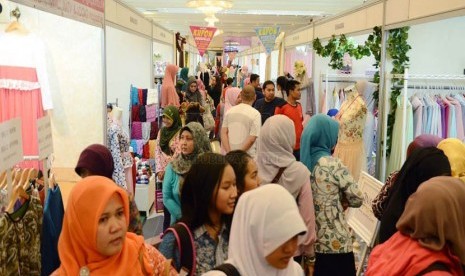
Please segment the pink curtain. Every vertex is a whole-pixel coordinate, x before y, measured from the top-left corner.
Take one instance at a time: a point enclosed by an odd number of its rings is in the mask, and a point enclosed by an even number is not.
[[[293,77],[294,75],[294,63],[299,60],[303,61],[306,66],[307,70],[307,76],[311,78],[312,76],[312,52],[307,52],[299,51],[295,48],[293,48],[285,51],[285,57],[284,70],[285,72],[289,72]]]

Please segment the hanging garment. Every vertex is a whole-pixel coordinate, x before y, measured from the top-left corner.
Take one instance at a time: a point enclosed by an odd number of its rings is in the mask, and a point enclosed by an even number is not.
[[[23,275],[41,275],[41,256],[40,252],[41,240],[40,234],[42,226],[42,208],[39,198],[33,195],[30,199],[23,204],[20,209],[12,214],[5,214],[0,217],[0,275],[4,276]]]
[[[347,91],[347,100],[342,104],[341,108],[335,118],[339,123],[338,143],[337,144],[333,156],[339,158],[348,169],[356,181],[357,181],[362,170],[366,171],[367,170],[365,150],[363,140],[363,134],[366,122],[367,114],[367,108],[364,100],[354,86],[351,91]]]
[[[143,99],[142,103],[143,105],[147,105],[148,91],[148,89],[142,89],[142,99]]]
[[[42,229],[41,250],[41,263],[42,267],[41,276],[47,276],[53,273],[60,265],[60,261],[58,253],[58,242],[62,227],[64,214],[64,210],[61,192],[59,186],[57,185],[52,189],[48,189],[47,198],[44,209]]]
[[[413,116],[414,134],[414,138],[422,134],[423,118],[423,109],[424,107],[421,100],[417,97],[413,96],[411,100],[411,102],[413,110]]]
[[[154,140],[157,139],[158,130],[159,130],[158,126],[158,122],[156,121],[152,122],[151,122],[150,139],[150,140]]]
[[[463,115],[462,108],[460,103],[456,98],[452,97],[446,97],[453,106],[454,106],[455,110],[456,124],[451,126],[451,128],[455,128],[457,133],[456,134],[458,139],[463,140],[465,137],[465,135],[463,125]]]
[[[145,105],[146,115],[146,122],[154,122],[156,119],[156,105],[147,105],[146,107]]]
[[[48,110],[53,108],[52,97],[49,85],[48,79],[44,45],[42,41],[34,34],[25,35],[14,33],[8,33],[0,34],[0,123],[17,117],[21,118],[22,130],[23,155],[38,155],[37,119],[44,117],[44,110]]]
[[[140,122],[145,122],[147,121],[146,116],[146,107],[145,105],[141,105],[139,109],[139,116]]]
[[[142,124],[142,139],[146,141],[148,141],[150,138],[151,127],[151,123],[149,122],[145,122],[143,123]]]
[[[131,138],[134,139],[142,139],[142,122],[133,121],[132,123],[131,134]]]
[[[151,105],[158,104],[158,87],[157,85],[155,89],[148,89],[147,100],[147,105]]]
[[[403,156],[401,156],[402,148],[402,133],[405,133],[404,140],[405,153],[408,146],[413,140],[413,115],[411,102],[407,101],[407,115],[405,125],[405,129],[402,128],[403,114],[403,110],[402,95],[399,95],[396,100],[397,100],[397,107],[395,115],[395,121],[392,134],[391,142],[391,150],[387,173],[390,173],[401,168],[402,164]]]
[[[131,115],[131,121],[134,122],[139,122],[140,120],[139,112],[140,108],[140,106],[138,105],[134,105],[132,106]]]
[[[134,87],[131,85],[130,91],[131,103],[132,106],[139,105],[138,90],[136,87]]]
[[[131,156],[129,152],[130,142],[128,136],[119,125],[115,123],[110,126],[107,131],[107,144],[108,144],[113,157],[114,164],[113,179],[121,188],[127,189],[125,178],[125,174],[124,169],[132,166],[133,161]],[[140,129],[140,135],[142,135],[142,129],[139,121]],[[132,123],[135,124],[136,122]]]

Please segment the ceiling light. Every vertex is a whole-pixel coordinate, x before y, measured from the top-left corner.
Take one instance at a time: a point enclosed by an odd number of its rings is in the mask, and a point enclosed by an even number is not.
[[[206,14],[210,15],[216,13],[225,9],[230,9],[233,5],[232,0],[191,0],[187,2],[187,6],[190,8],[195,8],[201,11]]]
[[[214,14],[209,16],[204,19],[207,23],[208,21],[208,27],[214,27],[215,23],[220,21],[219,20]]]

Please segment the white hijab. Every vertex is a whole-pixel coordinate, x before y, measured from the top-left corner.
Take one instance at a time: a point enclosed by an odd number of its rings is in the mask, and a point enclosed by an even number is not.
[[[262,126],[258,140],[258,151],[257,156],[258,174],[264,183],[270,183],[276,175],[281,167],[286,167],[277,184],[284,186],[296,199],[303,185],[309,182],[310,172],[305,165],[295,159],[293,153],[293,149],[296,141],[295,130],[293,121],[284,115],[274,115],[265,121],[264,125]]]
[[[245,193],[241,196],[235,211],[230,236],[227,263],[232,263],[241,275],[256,276],[272,276],[284,275],[286,276],[303,275],[302,267],[291,259],[286,269],[277,269],[268,264],[266,257],[283,244],[294,236],[306,231],[306,227],[301,217],[295,200],[282,186],[274,184],[269,184]],[[212,271],[206,275],[223,275]],[[279,205],[275,203],[279,201]]]

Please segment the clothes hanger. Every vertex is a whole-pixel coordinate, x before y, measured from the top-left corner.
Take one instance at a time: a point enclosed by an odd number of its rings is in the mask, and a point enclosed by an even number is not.
[[[30,197],[26,192],[21,185],[16,185],[13,190],[13,192],[11,197],[7,209],[6,207],[6,212],[10,213],[14,210],[14,206],[18,198],[24,198],[25,200],[29,200]]]
[[[48,183],[49,189],[54,189],[56,184],[55,181],[55,177],[54,173],[51,173],[49,179]]]
[[[5,32],[12,32],[16,31],[20,33],[26,34],[29,32],[19,21],[20,15],[21,17],[21,12],[17,6],[15,9],[10,12],[10,16],[16,18],[16,20],[12,21],[7,27],[5,30]]]
[[[33,169],[30,169],[27,175],[26,181],[21,183],[23,183],[23,187],[26,191],[30,186],[31,184],[31,180],[32,180],[36,178],[38,173],[36,169],[32,168]]]
[[[20,175],[20,178],[18,182],[16,182],[16,185],[21,185],[22,187],[27,180],[28,180],[28,176],[31,169],[27,168],[25,170],[24,168]]]
[[[5,189],[7,184],[7,173],[5,170],[0,176],[0,189]]]

